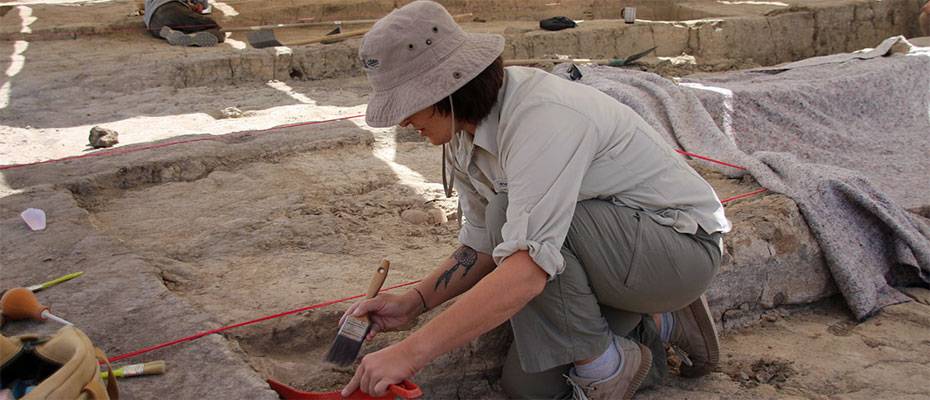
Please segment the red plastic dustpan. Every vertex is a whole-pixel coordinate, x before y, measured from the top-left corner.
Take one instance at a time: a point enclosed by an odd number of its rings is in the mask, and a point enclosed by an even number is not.
[[[269,378],[267,381],[271,388],[277,392],[282,399],[287,400],[340,400],[344,399],[353,400],[393,400],[397,398],[408,399],[416,399],[422,397],[422,391],[417,385],[407,380],[397,385],[390,385],[386,394],[382,396],[378,397],[371,396],[358,390],[352,393],[349,397],[343,398],[339,391],[325,392],[308,392],[300,391],[273,379]]]

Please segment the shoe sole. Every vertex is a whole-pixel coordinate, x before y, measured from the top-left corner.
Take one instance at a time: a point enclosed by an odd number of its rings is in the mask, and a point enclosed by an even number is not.
[[[204,31],[200,31],[192,34],[192,45],[200,47],[212,47],[218,45],[218,39],[212,34],[208,32]]]
[[[622,398],[624,400],[631,400],[646,377],[652,365],[652,358],[651,351],[645,346],[643,344],[637,343],[640,349],[641,358],[639,368],[631,381],[630,385]]]
[[[204,47],[212,47],[218,45],[218,39],[208,32],[202,31],[191,34],[186,34],[182,32],[170,29],[166,30],[163,28],[162,33],[159,34],[167,40],[169,44],[177,46],[187,47],[191,46]]]
[[[713,321],[713,318],[706,298],[703,294],[699,299],[691,303],[688,307],[694,318],[701,332],[701,336],[706,340],[704,344],[708,354],[708,359],[705,365],[694,367],[681,366],[680,376],[692,378],[703,376],[709,373],[719,362],[719,338],[717,329]]]

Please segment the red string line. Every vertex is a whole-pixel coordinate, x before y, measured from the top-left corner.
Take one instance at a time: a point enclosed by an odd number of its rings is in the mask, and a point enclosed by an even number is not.
[[[681,154],[692,157],[707,161],[718,164],[734,168],[744,170],[747,168],[736,165],[717,160],[707,157],[685,151],[684,150],[676,149],[675,151]]]
[[[288,124],[275,126],[267,129],[241,132],[227,135],[212,136],[189,139],[139,146],[120,148],[106,151],[102,151],[81,155],[41,161],[23,164],[0,165],[0,171],[5,170],[37,165],[87,158],[131,153],[139,151],[167,147],[182,144],[211,140],[220,140],[227,136],[238,137],[270,132],[275,130],[334,122],[363,117],[364,114],[355,115],[326,120],[301,122],[301,123]]]
[[[133,357],[156,350],[189,341],[192,341],[204,336],[225,331],[231,329],[285,316],[306,311],[325,307],[331,305],[364,297],[364,293],[353,296],[325,302],[255,319],[201,332],[187,337],[155,345],[150,346],[127,353],[110,358],[109,361],[114,362]],[[420,280],[395,285],[381,290],[383,292],[415,284],[420,282]]]
[[[745,198],[754,196],[768,191],[766,188],[762,188],[751,192],[738,195],[727,198],[720,200],[721,204],[726,204],[726,203]]]

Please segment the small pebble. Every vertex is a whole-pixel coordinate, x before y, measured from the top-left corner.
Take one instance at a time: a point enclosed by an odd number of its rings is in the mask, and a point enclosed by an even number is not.
[[[236,107],[229,107],[222,109],[220,112],[223,118],[238,118],[243,116],[243,112],[239,109]]]
[[[89,145],[94,148],[101,148],[112,147],[118,143],[118,134],[116,131],[98,126],[94,126],[90,131],[89,138]]]
[[[427,210],[428,217],[431,224],[437,225],[441,225],[447,223],[448,219],[443,210],[434,208],[430,208],[432,209]]]
[[[409,223],[417,225],[424,225],[429,223],[429,215],[425,212],[418,210],[406,210],[401,213],[401,219]]]

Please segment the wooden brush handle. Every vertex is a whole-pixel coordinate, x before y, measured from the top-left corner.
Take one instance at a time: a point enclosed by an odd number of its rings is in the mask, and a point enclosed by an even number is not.
[[[380,265],[373,276],[367,291],[366,296],[367,299],[374,298],[378,293],[381,289],[386,279],[388,272],[390,268],[390,261],[386,260],[382,260]]]

